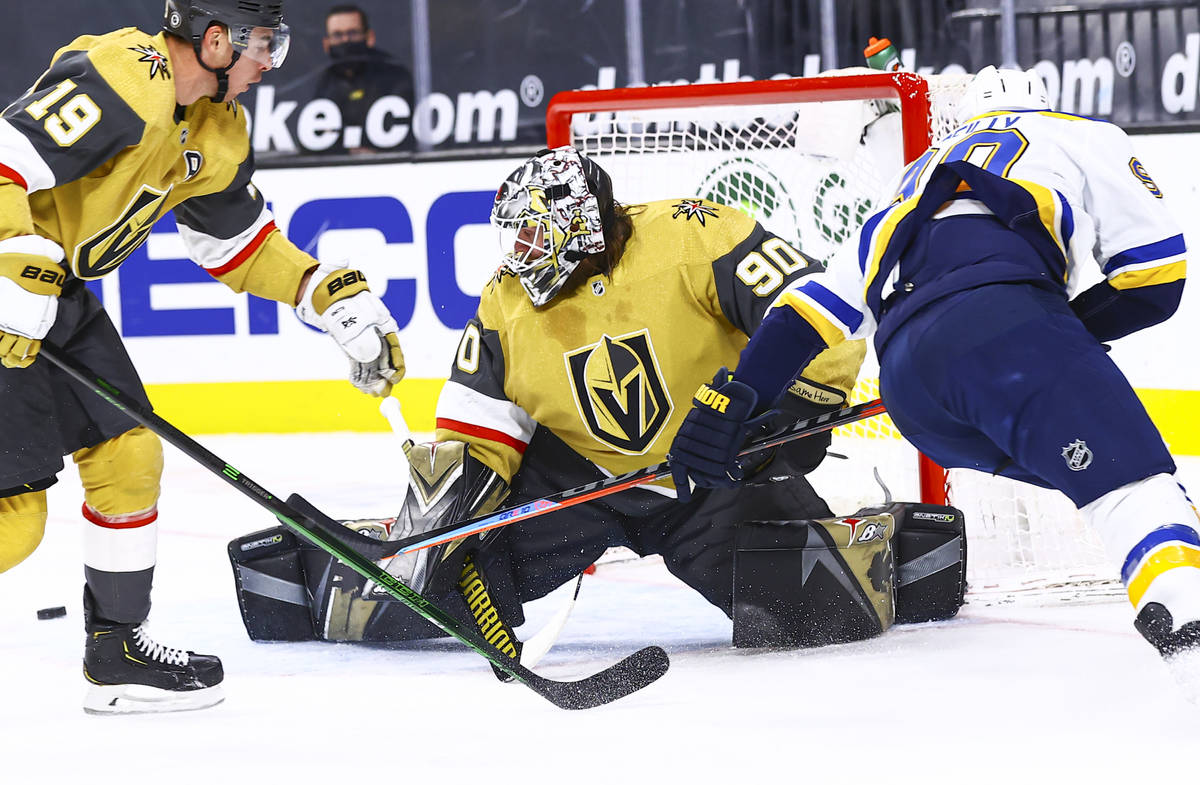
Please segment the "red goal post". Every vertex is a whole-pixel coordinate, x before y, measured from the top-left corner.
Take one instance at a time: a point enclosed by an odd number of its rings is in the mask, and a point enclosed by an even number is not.
[[[904,130],[903,153],[905,163],[911,162],[929,147],[931,126],[930,83],[925,78],[909,72],[871,72],[787,79],[591,90],[577,90],[558,93],[549,102],[547,110],[547,143],[550,148],[572,143],[571,119],[578,114],[639,109],[665,109],[677,107],[814,102],[873,99],[895,99],[899,101]]]
[[[937,126],[932,112],[930,82],[911,72],[856,72],[836,75],[772,80],[570,91],[557,93],[547,107],[547,144],[551,148],[573,143],[572,119],[581,114],[638,110],[668,110],[673,108],[786,104],[880,99],[897,101],[899,106],[903,164],[913,161],[931,145],[933,129]],[[947,504],[945,469],[921,455],[918,462],[921,501],[933,504]]]

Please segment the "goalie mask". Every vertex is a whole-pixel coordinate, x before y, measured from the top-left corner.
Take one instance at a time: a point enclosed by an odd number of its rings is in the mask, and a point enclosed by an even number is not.
[[[509,175],[498,191],[491,214],[491,221],[499,231],[504,260],[502,269],[517,276],[535,306],[545,305],[558,293],[584,257],[605,250],[602,213],[613,210],[610,178],[601,168],[569,145],[551,150],[543,150]]]

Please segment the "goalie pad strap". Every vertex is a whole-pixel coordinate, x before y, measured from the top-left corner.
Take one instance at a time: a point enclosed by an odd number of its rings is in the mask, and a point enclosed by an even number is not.
[[[896,584],[897,590],[929,577],[944,569],[957,566],[961,560],[961,544],[958,537],[948,541],[928,552],[902,565],[898,565]]]
[[[259,596],[265,599],[308,608],[308,597],[303,585],[293,581],[270,575],[244,565],[236,572],[240,579],[243,591]]]

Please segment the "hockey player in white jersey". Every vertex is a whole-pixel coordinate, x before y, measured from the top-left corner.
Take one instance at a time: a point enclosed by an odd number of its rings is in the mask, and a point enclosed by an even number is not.
[[[1137,630],[1169,660],[1200,657],[1200,537],[1196,512],[1176,478],[1173,459],[1128,381],[1106,354],[1105,343],[1167,319],[1178,307],[1185,276],[1185,240],[1163,202],[1163,194],[1134,154],[1126,133],[1109,123],[1052,111],[1037,73],[988,68],[975,77],[962,101],[960,127],[909,165],[898,180],[891,204],[871,217],[823,273],[802,279],[771,312],[740,357],[734,379],[718,388],[750,416],[771,406],[784,386],[818,351],[848,339],[873,336],[881,364],[881,394],[898,428],[915,446],[943,466],[972,468],[1058,489],[1070,497],[1101,536],[1135,606]],[[696,402],[670,450],[679,483],[685,473],[701,484],[725,484],[743,431],[739,419]],[[1087,264],[1098,264],[1105,279],[1068,301],[1068,292]]]

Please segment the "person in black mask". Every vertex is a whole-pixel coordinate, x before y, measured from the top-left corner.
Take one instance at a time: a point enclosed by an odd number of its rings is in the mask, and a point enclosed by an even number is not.
[[[314,92],[314,98],[326,98],[335,102],[341,111],[343,132],[342,145],[352,152],[372,150],[409,150],[413,147],[411,131],[401,140],[395,140],[394,124],[399,121],[410,122],[413,109],[413,85],[411,72],[375,46],[376,37],[363,10],[355,5],[335,5],[326,14],[323,47],[333,61],[320,74]],[[377,100],[386,96],[399,97],[407,103],[407,113],[398,105],[392,106],[380,116],[381,128],[391,132],[370,134],[367,128],[368,113]]]

